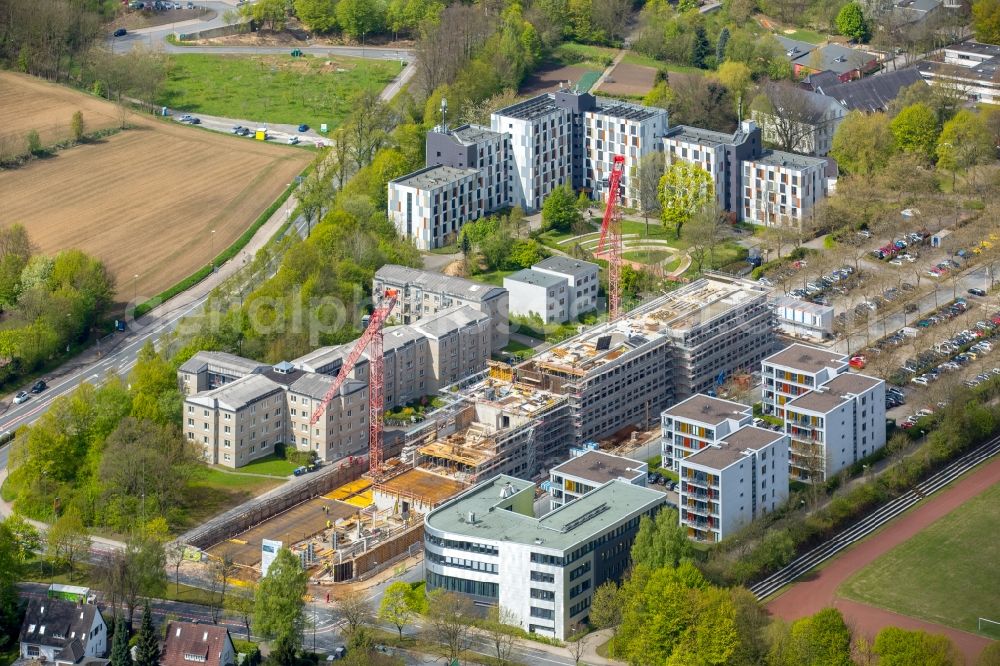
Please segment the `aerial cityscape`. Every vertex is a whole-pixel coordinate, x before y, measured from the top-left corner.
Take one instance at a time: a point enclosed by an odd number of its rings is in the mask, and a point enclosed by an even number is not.
[[[266,666],[468,664],[504,666],[1000,666],[1000,248],[1000,0],[0,0],[0,491],[0,666]]]

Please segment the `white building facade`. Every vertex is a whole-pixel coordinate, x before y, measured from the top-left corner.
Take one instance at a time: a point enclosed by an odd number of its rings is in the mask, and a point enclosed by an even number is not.
[[[432,166],[388,182],[388,216],[402,236],[412,238],[419,249],[428,250],[455,242],[459,231],[464,224],[482,217],[485,211],[481,192],[479,170],[471,168],[459,169],[446,166]]]
[[[757,159],[745,161],[742,166],[744,191],[742,220],[764,226],[784,226],[799,227],[808,219],[815,204],[827,196],[829,185],[826,173],[828,162],[824,159],[776,151],[768,151]]]
[[[719,445],[720,441],[740,428],[752,422],[752,409],[740,403],[716,398],[703,394],[696,394],[668,408],[661,413],[661,463],[664,468],[678,471],[682,460],[706,448]]]
[[[827,306],[805,301],[791,297],[780,297],[775,300],[775,310],[776,320],[780,329],[787,335],[809,338],[821,341],[831,337],[833,333],[834,310],[832,306]]]
[[[592,197],[598,201],[605,201],[607,196],[606,190],[612,167],[614,157],[619,154],[625,158],[623,174],[621,180],[623,206],[635,208],[641,207],[639,182],[636,174],[641,160],[646,155],[661,150],[661,139],[666,132],[668,121],[666,109],[598,99],[595,108],[584,113],[585,134],[586,138],[584,146],[586,177],[584,187],[592,190]]]
[[[640,486],[645,487],[649,464],[620,456],[613,455],[594,450],[586,450],[573,447],[570,451],[570,459],[550,469],[549,478],[552,510],[578,499],[614,479]]]
[[[510,314],[528,317],[535,315],[539,316],[544,324],[563,323],[570,319],[569,288],[567,278],[530,269],[524,269],[503,278],[503,285],[510,295]]]
[[[565,278],[567,283],[568,315],[569,319],[576,319],[583,314],[596,311],[598,307],[599,266],[594,263],[556,255],[543,260],[531,266],[533,271],[558,277]]]
[[[849,369],[848,357],[822,348],[796,343],[764,359],[761,364],[763,381],[762,392],[762,400],[764,412],[784,419],[784,407],[787,402],[819,387]]]

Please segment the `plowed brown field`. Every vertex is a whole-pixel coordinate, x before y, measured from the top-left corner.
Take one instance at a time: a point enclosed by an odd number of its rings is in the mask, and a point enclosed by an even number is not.
[[[77,146],[11,171],[0,171],[0,225],[25,224],[33,241],[46,253],[75,246],[102,259],[117,277],[119,301],[153,296],[196,270],[240,236],[310,161],[310,154],[303,150],[248,140],[135,114],[129,120],[136,127],[96,143]],[[102,114],[116,121],[115,105],[69,90],[25,77],[0,72],[0,118],[25,116],[35,118],[33,109],[41,107],[52,117],[69,117],[76,108],[83,108],[85,118]],[[4,101],[6,94],[20,100],[15,114]],[[12,94],[7,87],[21,88]]]

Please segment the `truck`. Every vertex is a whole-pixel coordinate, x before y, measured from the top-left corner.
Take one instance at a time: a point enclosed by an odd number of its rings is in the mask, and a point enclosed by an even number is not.
[[[51,584],[47,591],[47,598],[60,599],[77,603],[91,603],[95,600],[95,596],[91,594],[90,589],[86,587],[58,584]]]

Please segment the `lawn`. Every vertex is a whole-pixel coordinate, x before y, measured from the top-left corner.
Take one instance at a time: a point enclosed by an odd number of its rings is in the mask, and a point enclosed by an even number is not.
[[[479,273],[469,276],[472,280],[498,286],[503,286],[503,278],[512,274],[517,271],[505,270],[496,270]]]
[[[843,596],[907,615],[973,632],[977,631],[977,618],[982,617],[1000,621],[1000,543],[995,536],[1000,530],[1000,485],[995,485],[879,558],[845,582],[839,591]],[[1000,638],[1000,629],[994,627],[991,637]]]
[[[701,69],[696,67],[664,61],[658,60],[651,57],[630,51],[623,59],[623,63],[652,67],[661,70],[665,70],[672,72],[704,75],[708,73],[708,70]]]
[[[255,476],[224,472],[218,469],[200,465],[189,482],[184,496],[183,518],[175,521],[174,529],[179,532],[202,523],[209,518],[251,499],[283,483],[284,479]]]
[[[616,49],[611,48],[580,44],[570,42],[561,44],[554,50],[551,59],[556,62],[563,65],[576,65],[603,70],[610,65],[617,53]]]
[[[797,29],[788,33],[782,33],[781,36],[790,39],[815,44],[819,44],[827,40],[827,36],[811,30],[805,29]]]
[[[277,477],[285,477],[292,474],[299,464],[272,454],[266,457],[256,460],[240,468],[239,472],[245,473],[269,475]]]
[[[201,113],[263,123],[307,124],[318,130],[324,122],[331,128],[338,126],[352,110],[352,97],[359,91],[366,89],[380,90],[400,73],[402,66],[398,61],[339,57],[334,60],[310,56],[294,58],[289,55],[250,55],[174,54],[169,57],[168,79],[158,103],[179,111]]]
[[[534,355],[534,350],[530,347],[516,340],[510,340],[508,344],[504,349],[505,352],[517,356],[518,358],[525,359],[529,358]]]
[[[671,257],[674,253],[661,250],[637,250],[633,251],[627,251],[622,254],[623,258],[634,261],[651,265],[658,264]]]

